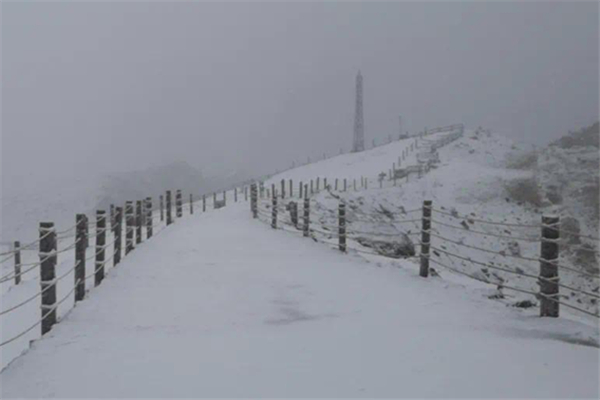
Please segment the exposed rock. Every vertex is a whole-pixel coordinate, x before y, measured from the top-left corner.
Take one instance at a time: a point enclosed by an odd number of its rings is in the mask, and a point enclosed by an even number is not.
[[[512,305],[515,307],[520,308],[528,308],[535,307],[536,305],[536,303],[535,303],[530,300],[521,300],[523,301],[518,301]]]
[[[510,255],[511,254],[513,256],[520,256],[521,252],[520,246],[518,242],[514,241],[510,241],[507,246]]]
[[[364,237],[358,237],[356,240],[363,246],[371,248],[377,253],[387,257],[396,258],[402,258],[414,256],[416,253],[414,244],[406,234],[402,233],[399,233],[397,238],[376,239]]]

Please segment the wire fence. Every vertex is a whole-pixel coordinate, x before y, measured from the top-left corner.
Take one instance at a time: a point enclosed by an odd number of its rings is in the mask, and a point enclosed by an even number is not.
[[[170,225],[186,215],[198,214],[227,205],[227,192],[222,193],[223,202],[215,201],[218,195],[190,197],[190,201],[184,203],[181,192],[177,191],[176,196],[169,200],[170,192],[162,198],[157,208],[152,208],[152,199],[147,198],[134,207],[133,202],[129,202],[123,207],[111,207],[111,213],[97,213],[95,220],[90,220],[84,215],[78,214],[77,223],[64,229],[44,228],[40,225],[40,237],[36,240],[0,254],[0,266],[12,261],[14,269],[0,276],[0,285],[7,285],[13,283],[10,289],[19,289],[22,281],[31,276],[40,283],[39,290],[20,299],[13,304],[3,301],[8,306],[0,311],[1,318],[17,313],[25,307],[37,301],[42,311],[39,318],[31,319],[30,324],[0,343],[0,348],[12,343],[16,346],[28,346],[29,342],[13,343],[41,325],[42,336],[47,332],[58,307],[75,294],[73,305],[83,300],[90,288],[86,288],[85,282],[93,280],[94,287],[99,285],[105,274],[115,268],[129,252],[140,244],[161,234]],[[49,304],[48,299],[57,297],[48,295],[64,285],[68,276],[74,276],[74,284],[61,299]],[[38,261],[21,262],[21,250],[38,248]],[[234,195],[230,197],[233,202],[248,200],[247,187],[234,188]],[[85,265],[89,260],[94,267],[85,274]],[[58,256],[69,255],[62,263],[57,263]],[[18,295],[19,292],[11,291],[4,294]],[[48,276],[57,276],[56,270],[61,270],[57,277],[48,279]],[[74,260],[70,266],[63,268],[70,260]],[[84,292],[78,295],[82,287]],[[77,273],[83,268],[82,274]],[[50,275],[48,268],[52,269]]]
[[[318,180],[312,180],[310,185],[300,183],[296,198],[290,197],[293,185],[290,180],[287,198],[283,180],[279,191],[277,185],[271,184],[270,190],[259,182],[251,188],[251,211],[255,218],[276,229],[302,235],[342,251],[396,259],[419,259],[421,276],[428,276],[430,261],[441,268],[502,289],[512,290],[533,296],[540,301],[540,315],[558,317],[558,304],[586,315],[600,318],[599,313],[590,311],[579,304],[568,303],[558,289],[569,290],[596,307],[600,298],[598,284],[600,276],[597,272],[577,268],[565,260],[559,261],[559,246],[561,234],[593,241],[596,248],[580,247],[584,251],[600,254],[597,249],[600,238],[561,228],[559,223],[544,223],[543,217],[541,222],[485,219],[431,206],[424,203],[423,207],[399,211],[367,212],[355,209],[348,215],[345,210],[348,205],[343,196],[346,186],[337,187],[337,181],[323,186],[338,203],[339,208],[335,210],[318,203],[311,205],[311,196],[319,190]],[[510,284],[500,275],[473,274],[457,268],[452,260],[459,260],[464,265],[492,271],[519,279],[530,279],[529,287],[539,285],[537,290]],[[519,243],[537,247],[540,255],[535,257],[522,255],[520,251],[511,251],[510,245],[517,247]],[[508,259],[527,264],[527,270],[520,267],[506,267],[498,264],[497,260]],[[565,274],[575,283],[561,282],[559,273]],[[450,142],[436,143],[432,141],[429,147],[436,148]],[[539,273],[530,273],[531,269],[538,267]],[[472,256],[472,252],[481,254],[480,259]],[[317,181],[316,190],[313,190],[313,181]],[[592,289],[586,289],[584,284],[592,285]],[[414,246],[421,248],[419,254]],[[506,247],[500,250],[499,243]]]

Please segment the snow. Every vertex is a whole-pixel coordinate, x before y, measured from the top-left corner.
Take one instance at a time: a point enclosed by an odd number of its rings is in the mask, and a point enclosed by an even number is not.
[[[421,227],[419,212],[403,215],[405,211],[420,209],[424,200],[433,200],[433,208],[449,213],[456,211],[459,215],[469,217],[457,219],[438,213],[433,214],[432,230],[436,235],[469,245],[509,254],[517,242],[521,256],[537,260],[540,253],[540,229],[496,226],[469,221],[470,218],[535,226],[540,226],[542,214],[557,212],[555,208],[536,207],[507,200],[506,184],[531,176],[532,172],[507,168],[506,162],[514,152],[522,152],[518,145],[504,137],[482,132],[467,131],[461,139],[439,149],[441,163],[420,179],[416,174],[395,183],[386,179],[381,190],[377,177],[380,172],[387,172],[403,150],[408,148],[414,139],[402,140],[361,153],[344,155],[322,162],[298,168],[272,177],[264,186],[269,187],[274,182],[279,189],[281,179],[307,182],[319,176],[326,176],[330,185],[335,178],[357,179],[357,191],[350,184],[347,191],[330,192],[323,190],[311,197],[311,216],[312,226],[323,231],[337,230],[337,217],[338,197],[347,202],[348,232],[408,233],[414,240]],[[432,246],[473,260],[535,275],[539,274],[539,262],[519,259],[479,251],[452,244],[433,236]],[[482,267],[438,252],[431,257],[448,266],[473,275],[481,275],[492,282],[535,292],[539,290],[537,280],[491,269],[482,272]],[[560,269],[560,283],[598,294],[599,279],[593,279],[568,270]],[[590,297],[570,290],[560,289],[565,301],[594,313],[599,313],[598,301]],[[582,320],[597,327],[597,320],[562,306],[561,315]],[[512,304],[526,299],[539,303],[533,296],[507,292],[505,302]],[[447,279],[462,279],[432,263],[433,267]],[[360,188],[360,176],[369,177],[368,191]],[[561,258],[561,264],[575,268],[570,258]],[[349,247],[363,251],[367,249],[350,240]],[[382,212],[382,207],[396,214],[392,220]],[[407,160],[408,165],[416,163],[413,151]],[[324,240],[336,240],[333,235],[319,235]],[[527,240],[498,238],[494,235],[522,238]],[[470,231],[460,225],[463,220],[469,226]],[[489,235],[475,234],[472,230],[484,232]],[[457,227],[445,227],[436,221]],[[267,200],[263,200],[263,207],[269,207]],[[582,234],[599,234],[583,230]],[[415,223],[402,222],[417,218]],[[431,138],[440,137],[445,134],[435,134]],[[599,243],[592,243],[597,250]],[[583,222],[583,214],[577,214]]]
[[[524,309],[512,307],[519,300],[536,298],[504,290],[500,299],[497,288],[433,266],[439,275],[420,279],[416,259],[392,259],[355,252],[366,249],[350,238],[348,255],[297,234],[272,230],[267,224],[251,219],[248,202],[233,203],[232,195],[226,208],[214,211],[186,216],[127,256],[96,289],[88,280],[86,299],[73,308],[72,296],[58,308],[60,323],[40,340],[39,327],[0,350],[0,397],[52,397],[67,398],[104,397],[599,397],[598,321],[563,309],[559,319],[538,318],[538,308]],[[357,154],[347,154],[284,172],[268,180],[265,187],[293,178],[296,197],[298,181],[348,179],[348,192],[322,190],[311,197],[311,226],[326,232],[336,227],[338,198],[346,201],[350,232],[406,233],[415,240],[421,224],[402,221],[419,217],[423,199],[433,199],[434,208],[478,218],[538,225],[543,210],[506,201],[505,182],[529,176],[530,172],[506,169],[505,161],[516,146],[505,138],[470,133],[440,150],[441,164],[420,178],[416,174],[395,183],[387,179],[379,189],[378,174],[388,171],[415,139],[401,140]],[[537,274],[539,265],[442,243],[433,237],[432,245],[465,257]],[[14,336],[39,319],[39,299],[14,312],[0,317],[0,342]],[[434,224],[433,233],[496,251],[507,250],[514,242]],[[518,275],[484,272],[477,266],[440,255],[445,264],[471,274],[482,274],[491,281],[537,291],[536,281]],[[37,273],[29,273],[21,286],[2,285],[2,311],[39,291]],[[72,288],[73,253],[60,254],[57,275],[67,274],[57,287],[59,300]],[[511,228],[510,232],[474,222],[470,229],[535,238],[538,230]],[[593,291],[595,282],[561,270],[561,282]],[[536,257],[539,243],[519,242],[522,255]],[[24,263],[38,260],[35,251],[23,252]],[[437,214],[434,219],[460,226],[459,221]],[[416,151],[410,153],[403,166],[416,164]],[[315,239],[335,241],[334,235],[315,233]],[[359,188],[362,176],[369,178],[369,190]],[[585,299],[561,291],[570,301]],[[280,214],[280,223],[290,220],[288,214]],[[598,310],[590,302],[577,305]],[[3,275],[11,270],[5,265]]]
[[[247,203],[241,202],[217,211],[186,217],[134,251],[109,273],[101,286],[95,288],[42,339],[34,342],[31,349],[0,374],[2,398],[23,397],[85,398],[90,397],[580,397],[598,397],[598,349],[585,345],[587,337],[596,337],[596,332],[587,325],[565,319],[539,319],[534,312],[516,310],[486,299],[474,288],[437,278],[425,279],[418,277],[416,263],[397,259],[379,267],[354,254],[344,255],[312,240],[272,229],[250,217]]]

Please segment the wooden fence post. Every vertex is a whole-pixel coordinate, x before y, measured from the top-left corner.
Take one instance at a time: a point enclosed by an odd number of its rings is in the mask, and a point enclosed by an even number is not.
[[[167,219],[166,224],[167,226],[173,223],[172,213],[171,194],[172,196],[171,190],[167,190],[166,193],[166,215]]]
[[[251,191],[250,195],[251,201],[251,210],[254,220],[258,217],[257,211],[258,207],[257,205],[258,199],[258,194],[256,182],[251,185]]]
[[[289,202],[290,211],[290,215],[292,224],[296,229],[298,226],[298,203],[296,202],[292,202],[290,204]]]
[[[194,208],[193,195],[191,192],[189,196],[190,211],[190,215],[193,215],[194,213]],[[237,199],[236,200],[237,202]]]
[[[327,179],[325,176],[324,181],[324,187],[326,190],[328,186],[327,185]]]
[[[40,241],[39,244],[40,270],[41,308],[42,321],[41,322],[41,334],[43,335],[48,332],[57,321],[56,314],[56,280],[57,244],[54,223],[50,222],[42,222],[39,226]]]
[[[310,193],[311,195],[314,194],[314,186],[312,178],[310,181]]]
[[[216,209],[217,197],[217,196],[216,192],[213,192],[213,209]]]
[[[161,222],[164,221],[164,204],[163,195],[160,195],[159,198],[160,216],[160,220]]]
[[[318,193],[320,190],[320,177],[317,177],[316,180],[316,192]]]
[[[182,200],[182,192],[179,188],[176,192],[176,214],[177,218],[181,218],[183,217]]]
[[[310,212],[310,204],[308,196],[307,195],[304,199],[304,210],[303,236],[308,238],[309,234]]]
[[[541,243],[540,268],[540,278],[539,282],[540,288],[540,317],[559,317],[559,288],[558,284],[559,278],[559,273],[557,264],[559,255],[560,221],[559,217],[555,216],[542,216]]]
[[[348,179],[344,178],[344,192],[348,191],[347,190],[347,180]]]
[[[125,210],[126,216],[126,244],[125,255],[129,254],[134,248],[134,229],[135,223],[133,201],[127,201]],[[167,224],[169,224],[170,219],[169,210],[168,206],[170,205],[170,193],[171,192],[167,191]]]
[[[305,184],[304,187],[304,196],[307,197],[308,197],[309,194],[308,189],[308,184]]]
[[[147,196],[145,206],[146,204],[146,226],[147,236],[146,234],[147,239],[151,238],[153,235],[153,225],[152,204],[152,198]]]
[[[301,180],[299,183],[299,199],[302,199],[303,197],[303,183]]]
[[[203,212],[206,212],[206,196],[204,193],[202,196],[202,208]]]
[[[293,183],[292,179],[289,179],[289,197],[292,198],[293,198]]]
[[[116,207],[116,221],[115,234],[114,232],[115,238],[114,250],[113,261],[113,267],[120,263],[121,259],[122,239],[122,231],[123,211],[123,207]]]
[[[422,213],[422,225],[420,265],[420,277],[428,277],[429,271],[429,264],[430,238],[431,222],[432,204],[432,200],[426,200],[423,202]]]
[[[104,278],[105,253],[106,235],[106,214],[104,210],[96,210],[96,237],[95,260],[95,286],[99,286]]]
[[[336,178],[335,181],[335,191],[338,191],[338,178]]]
[[[20,241],[15,241],[14,244],[14,275],[15,273],[14,279],[15,285],[18,285],[21,281],[21,260]]]
[[[76,214],[75,258],[74,283],[76,285],[75,292],[75,302],[83,300],[85,293],[86,245],[85,247],[86,231],[86,219],[84,214]]]
[[[248,185],[244,186],[244,196],[246,203],[248,200],[248,186],[246,186]]]
[[[272,201],[272,216],[271,227],[274,229],[278,228],[277,227],[277,195],[275,191],[273,192]]]
[[[234,202],[236,202],[237,204],[238,198],[237,187],[234,187]]]
[[[285,197],[285,179],[282,179],[281,182],[281,198],[284,199]]]
[[[110,211],[110,226],[111,232],[114,232],[115,211],[115,209],[114,204],[110,204],[109,213]]]
[[[338,211],[338,227],[339,249],[342,252],[346,252],[346,217],[345,204],[340,201]]]
[[[142,241],[142,204],[141,200],[137,200],[136,203],[136,215],[135,219],[136,227],[136,244],[140,244]]]
[[[223,192],[223,206],[226,206],[227,202],[227,192],[225,189]]]

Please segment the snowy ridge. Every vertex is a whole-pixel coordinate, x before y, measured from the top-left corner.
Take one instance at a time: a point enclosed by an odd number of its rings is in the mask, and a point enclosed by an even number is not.
[[[281,180],[307,182],[325,177],[331,182],[337,178],[361,182],[364,175],[369,179],[368,190],[359,183],[357,190],[350,184],[347,191],[320,191],[311,196],[311,225],[315,236],[330,243],[337,241],[337,211],[339,200],[347,204],[347,226],[350,250],[366,254],[374,250],[364,246],[365,239],[393,242],[407,235],[416,247],[420,242],[422,201],[428,199],[433,201],[431,252],[431,265],[443,279],[464,281],[462,275],[491,284],[484,295],[510,305],[529,303],[539,307],[539,262],[542,214],[550,211],[511,200],[506,188],[512,182],[528,178],[532,172],[506,168],[506,160],[519,148],[512,142],[484,131],[471,131],[461,139],[439,150],[440,164],[421,178],[417,175],[394,182],[388,178],[380,184],[378,176],[389,171],[390,166],[404,150],[410,146],[411,140],[400,141],[363,153],[346,155],[278,175],[265,183],[265,187],[278,186]],[[559,263],[561,314],[578,319],[582,318],[597,327],[599,288],[598,272],[585,270],[573,264],[567,253],[563,253]],[[263,203],[263,217],[269,220],[271,206],[268,201]],[[597,236],[581,234],[583,239],[597,247]],[[285,204],[281,204],[282,218],[289,223]],[[407,163],[416,163],[414,153],[410,153]],[[420,210],[416,215],[406,211]],[[513,291],[501,290],[513,287]]]

